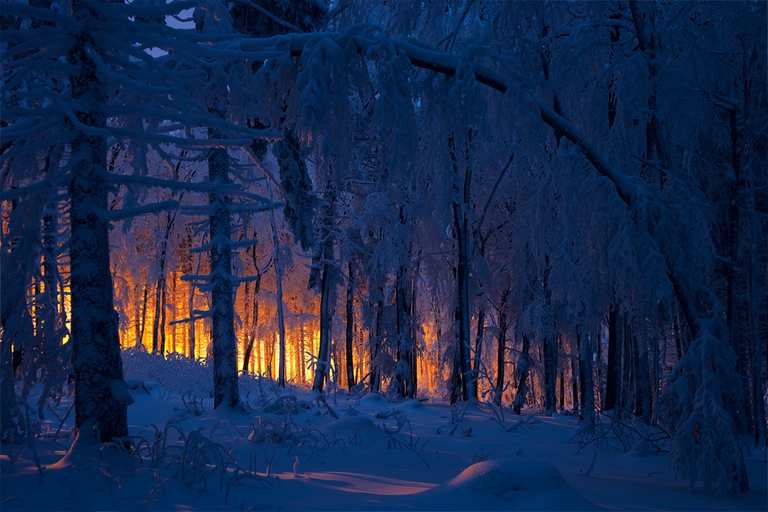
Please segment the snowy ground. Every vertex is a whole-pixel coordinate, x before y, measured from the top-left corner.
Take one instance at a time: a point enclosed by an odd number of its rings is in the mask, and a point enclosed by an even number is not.
[[[135,404],[128,409],[135,454],[119,454],[116,447],[105,447],[91,457],[69,465],[55,465],[70,447],[71,415],[54,441],[59,420],[49,418],[41,428],[50,431],[33,442],[40,462],[47,467],[40,477],[31,448],[16,446],[14,452],[3,451],[0,510],[24,510],[498,510],[767,510],[765,451],[752,451],[747,460],[752,492],[734,499],[717,499],[676,480],[667,465],[667,455],[649,453],[648,444],[640,443],[632,453],[589,445],[580,450],[573,442],[579,418],[562,416],[546,417],[529,413],[519,417],[505,409],[503,425],[488,405],[454,408],[442,403],[411,401],[393,402],[374,394],[352,397],[340,393],[328,395],[327,406],[315,395],[295,388],[277,393],[266,381],[242,388],[251,411],[246,413],[212,411],[210,399],[195,401],[190,393],[184,398],[158,382],[131,379]],[[57,409],[63,413],[71,403],[65,398]],[[333,419],[329,407],[340,417]]]

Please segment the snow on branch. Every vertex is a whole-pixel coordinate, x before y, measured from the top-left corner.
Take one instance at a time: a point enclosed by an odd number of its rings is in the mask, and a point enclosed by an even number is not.
[[[103,220],[112,222],[154,213],[158,213],[164,211],[173,210],[179,208],[179,202],[174,200],[170,200],[131,208],[126,208],[115,210],[101,212],[100,216]]]

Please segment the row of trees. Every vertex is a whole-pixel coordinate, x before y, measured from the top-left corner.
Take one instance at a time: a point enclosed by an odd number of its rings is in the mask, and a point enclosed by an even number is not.
[[[738,436],[749,432],[760,446],[766,443],[766,340],[768,336],[768,203],[766,161],[765,5],[759,3],[506,3],[472,1],[372,6],[345,1],[324,9],[316,2],[90,2],[13,4],[3,16],[3,289],[2,326],[4,441],[18,425],[11,346],[24,346],[25,386],[40,378],[53,398],[64,381],[61,361],[73,360],[78,440],[126,436],[129,397],[122,379],[119,332],[164,354],[166,328],[182,329],[186,353],[198,357],[201,329],[210,339],[215,405],[238,408],[237,373],[251,361],[266,302],[274,311],[276,381],[286,384],[288,354],[313,370],[312,386],[322,392],[332,367],[339,382],[413,398],[419,389],[438,387],[453,401],[486,398],[510,401],[516,412],[533,399],[547,412],[577,406],[589,425],[598,409],[660,422],[671,433],[672,463],[685,478],[731,493],[749,489]],[[188,8],[195,13],[184,29],[176,22]],[[293,345],[285,321],[301,325]],[[318,330],[317,344],[306,338],[305,324]]]

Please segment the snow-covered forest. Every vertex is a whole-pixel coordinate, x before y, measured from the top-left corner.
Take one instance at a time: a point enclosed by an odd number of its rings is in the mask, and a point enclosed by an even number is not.
[[[766,1],[699,2],[256,0],[21,0],[0,5],[2,65],[0,135],[2,246],[0,253],[0,420],[3,509],[319,508],[324,509],[567,508],[746,509],[765,506],[768,379],[768,11]],[[625,498],[597,500],[601,486],[587,479],[608,478],[630,455],[651,457],[638,462],[650,479],[624,489]],[[352,494],[335,503],[334,486],[309,492],[301,479],[328,482],[339,474]],[[635,497],[656,484],[672,502],[635,504]],[[99,498],[60,500],[78,486],[98,487]],[[355,501],[353,494],[402,497],[403,501]],[[278,472],[295,501],[268,486]],[[530,493],[521,503],[505,497],[515,489]],[[569,445],[556,453],[547,442]],[[266,492],[271,501],[249,500]]]

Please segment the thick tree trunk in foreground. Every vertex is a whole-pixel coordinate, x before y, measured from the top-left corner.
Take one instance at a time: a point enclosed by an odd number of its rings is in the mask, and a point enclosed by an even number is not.
[[[26,430],[23,412],[19,406],[15,386],[14,346],[18,338],[24,335],[21,324],[23,313],[22,308],[26,308],[26,294],[27,276],[19,256],[22,251],[18,246],[23,240],[11,239],[8,234],[0,230],[0,237],[2,241],[2,249],[0,253],[0,266],[3,272],[3,290],[0,294],[0,326],[2,326],[2,338],[0,342],[0,441],[4,444],[12,443],[18,444],[24,441]]]
[[[234,409],[240,405],[237,366],[237,349],[234,325],[234,297],[231,271],[232,267],[231,242],[231,221],[228,209],[229,200],[225,193],[216,190],[229,184],[229,155],[225,148],[211,148],[208,157],[208,180],[214,191],[209,193],[209,202],[214,211],[210,218],[210,243],[212,334],[214,377],[214,409],[223,406]],[[223,117],[223,105],[216,105],[213,109],[217,117]],[[221,135],[216,130],[209,128],[209,138],[215,139]]]
[[[72,179],[69,185],[71,230],[70,247],[70,265],[72,361],[75,385],[75,418],[76,442],[101,442],[128,435],[127,408],[133,401],[127,389],[123,376],[118,327],[118,315],[113,306],[113,289],[110,264],[109,227],[103,216],[107,209],[108,186],[103,177],[106,163],[106,143],[104,136],[79,132],[72,146]],[[104,105],[103,88],[97,68],[89,53],[95,50],[88,47],[89,35],[83,32],[77,37],[69,60],[80,68],[79,75],[71,77],[72,97],[91,109],[75,112],[79,122],[88,127],[103,128],[106,124],[106,118],[95,105]],[[91,18],[93,14],[80,3],[73,6],[75,17]]]

